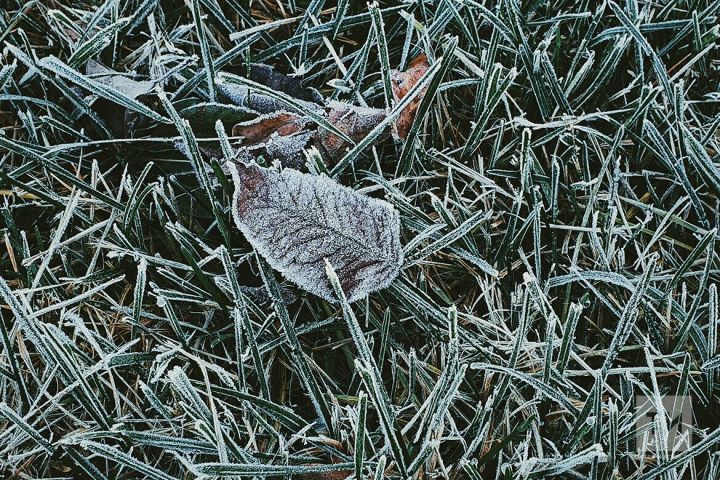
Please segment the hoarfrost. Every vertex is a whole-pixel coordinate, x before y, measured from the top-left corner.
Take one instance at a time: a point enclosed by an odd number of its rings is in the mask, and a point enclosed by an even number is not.
[[[86,74],[93,77],[99,83],[112,87],[132,99],[136,99],[153,91],[154,85],[154,81],[142,81],[136,80],[126,75],[111,69],[93,60],[89,60],[86,66]]]
[[[325,273],[325,258],[334,266],[342,287],[349,301],[355,301],[374,291],[387,287],[398,274],[403,261],[403,256],[399,236],[399,215],[389,203],[360,194],[324,176],[305,174],[292,169],[277,170],[261,168],[255,164],[233,163],[231,169],[235,183],[234,216],[237,225],[249,241],[271,266],[300,287],[331,302],[338,302]]]
[[[251,66],[246,75],[250,80],[267,86],[275,90],[286,94],[294,98],[306,108],[312,110],[319,109],[324,100],[317,90],[303,87],[300,80],[283,74],[266,65],[257,64]],[[252,90],[245,86],[218,82],[217,87],[220,94],[230,101],[238,105],[249,108],[263,114],[271,113],[290,108],[276,99]]]

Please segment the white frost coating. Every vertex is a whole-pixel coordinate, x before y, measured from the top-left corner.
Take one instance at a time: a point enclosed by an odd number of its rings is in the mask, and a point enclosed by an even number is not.
[[[235,185],[233,214],[236,224],[249,241],[271,266],[300,287],[331,302],[338,302],[325,273],[325,258],[333,265],[349,302],[359,299],[374,291],[387,287],[398,274],[403,261],[403,256],[399,235],[400,226],[399,215],[389,203],[360,194],[326,177],[307,174],[288,168],[281,171],[262,168],[254,164],[233,163],[230,167]]]
[[[93,60],[89,60],[86,66],[86,75],[93,76],[96,81],[102,84],[115,88],[132,99],[137,99],[137,97],[150,93],[154,87],[154,82],[150,81],[142,81],[136,80],[109,68]]]

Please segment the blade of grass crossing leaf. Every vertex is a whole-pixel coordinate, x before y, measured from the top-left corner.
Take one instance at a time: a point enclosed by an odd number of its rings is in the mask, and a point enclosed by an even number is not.
[[[401,101],[396,103],[392,110],[388,114],[385,119],[372,129],[363,140],[358,143],[349,151],[345,155],[335,166],[330,173],[331,177],[335,178],[341,173],[363,152],[376,140],[391,123],[395,121],[402,112],[425,88],[438,72],[442,63],[442,57],[432,65],[418,82],[413,86],[405,97]]]
[[[443,56],[439,63],[438,71],[433,76],[427,87],[427,89],[421,100],[406,138],[405,139],[398,164],[397,176],[403,176],[410,172],[412,157],[415,151],[415,143],[420,129],[426,118],[428,111],[433,103],[439,87],[442,81],[451,69],[455,59],[454,53],[458,43],[457,37],[453,37],[444,48],[443,52]]]
[[[273,301],[273,307],[282,325],[288,340],[289,353],[297,370],[296,373],[310,398],[319,420],[332,434],[333,428],[330,415],[330,410],[317,382],[309,366],[292,322],[285,306],[281,292],[273,273],[264,260],[257,256],[261,274],[269,294]]]
[[[311,119],[321,127],[331,132],[351,144],[355,144],[348,136],[328,121],[316,110],[316,106],[310,106],[301,101],[281,92],[264,85],[242,77],[223,72],[218,74],[217,82],[222,83],[241,85],[268,96],[286,105],[292,110],[299,112]]]
[[[53,56],[48,56],[39,61],[39,65],[65,79],[88,90],[97,95],[154,120],[163,123],[170,123],[169,119],[160,115],[138,101],[129,97],[118,90],[110,86],[102,84],[81,74]]]
[[[360,357],[356,362],[356,367],[364,370],[367,386],[377,408],[381,413],[383,419],[384,429],[396,462],[402,473],[406,471],[407,448],[405,444],[395,416],[391,402],[383,383],[381,375],[363,332],[346,298],[339,279],[330,263],[325,259],[326,271],[329,280],[340,302],[347,326]]]

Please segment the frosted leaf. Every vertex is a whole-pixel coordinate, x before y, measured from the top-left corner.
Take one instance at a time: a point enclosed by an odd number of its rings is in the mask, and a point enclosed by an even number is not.
[[[232,130],[232,135],[243,137],[243,143],[247,145],[262,143],[268,139],[274,133],[283,136],[291,135],[300,131],[308,123],[296,115],[285,111],[279,111],[272,114],[264,115],[248,121],[236,124]]]
[[[332,163],[343,156],[348,148],[352,145],[333,133],[318,127],[310,121],[294,113],[286,111],[280,111],[261,116],[252,120],[236,124],[231,132],[234,137],[242,137],[242,148],[235,160],[249,161],[263,154],[270,160],[279,160],[284,167],[299,168],[304,165],[304,149],[311,143],[322,149],[325,159]],[[380,109],[357,106],[336,101],[329,101],[322,114],[328,121],[355,142],[359,142],[375,127],[386,118],[386,112]]]
[[[154,82],[150,81],[139,81],[121,73],[106,67],[96,61],[90,60],[86,66],[86,74],[101,84],[110,86],[121,92],[132,99],[136,99],[153,91],[154,86]]]
[[[279,160],[284,167],[301,168],[304,164],[304,151],[310,144],[320,150],[326,163],[332,165],[342,158],[353,145],[359,143],[374,129],[387,119],[386,109],[366,107],[318,97],[316,91],[302,88],[296,79],[279,74],[264,66],[254,66],[249,76],[252,80],[287,94],[306,108],[321,116],[353,142],[351,142],[322,127],[281,102],[234,83],[220,82],[217,88],[234,102],[265,114],[251,120],[235,124],[232,131],[233,136],[243,137],[242,146],[234,160],[248,162],[261,155],[270,160]],[[406,71],[391,70],[393,95],[397,101],[402,100],[427,71],[429,67],[426,56],[422,54],[410,63]],[[410,129],[425,91],[423,91],[402,111],[395,122],[399,138],[405,139]],[[375,144],[388,138],[388,130],[375,139]]]
[[[401,71],[393,70],[391,73],[391,83],[394,100],[399,101],[407,95],[411,89],[423,76],[427,71],[429,67],[426,55],[422,54],[410,62],[406,71]],[[398,135],[401,139],[405,139],[410,129],[420,103],[426,91],[423,91],[402,111],[395,123],[397,128]]]
[[[209,136],[216,131],[214,129],[215,124],[218,120],[230,125],[253,118],[256,114],[250,110],[233,104],[225,104],[209,102],[196,103],[178,111],[181,117],[189,120],[194,133],[197,135],[205,135]]]
[[[358,106],[336,101],[329,101],[324,114],[327,120],[356,143],[360,142],[374,128],[386,118],[387,114],[385,110]],[[333,133],[319,128],[318,139],[328,158],[335,161],[341,158],[352,145]]]
[[[333,265],[349,302],[360,299],[369,293],[387,287],[398,274],[403,260],[399,236],[399,215],[389,203],[357,193],[351,189],[340,185],[328,177],[305,174],[292,169],[277,170],[261,168],[255,164],[233,163],[231,169],[235,183],[234,216],[237,225],[249,241],[271,266],[300,287],[331,302],[337,302],[325,271],[325,258]]]
[[[283,74],[266,65],[257,64],[251,66],[248,72],[244,71],[240,74],[251,80],[293,97],[310,110],[319,109],[324,100],[317,90],[303,87],[300,80]],[[289,108],[288,106],[277,100],[241,85],[219,82],[217,86],[218,90],[223,97],[236,104],[256,111],[260,113],[270,113]]]
[[[233,127],[232,135],[242,137],[242,145],[235,157],[235,161],[250,162],[261,155],[270,160],[278,160],[283,166],[299,169],[305,164],[304,150],[311,138],[315,134],[314,130],[305,129],[309,122],[293,114],[282,111],[273,114],[262,116],[250,121],[237,124]]]
[[[111,69],[93,60],[89,60],[85,66],[86,74],[101,85],[110,87],[126,96],[143,104],[148,104],[149,95],[154,89],[154,82],[147,80],[136,80],[128,75]],[[132,136],[137,127],[142,123],[144,117],[136,111],[124,107],[116,102],[103,98],[98,98],[93,105],[94,110],[104,119],[115,135],[124,137]]]

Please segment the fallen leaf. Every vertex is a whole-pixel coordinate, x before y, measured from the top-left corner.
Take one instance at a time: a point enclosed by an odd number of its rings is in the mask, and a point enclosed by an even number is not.
[[[147,80],[136,80],[127,75],[108,68],[93,60],[89,60],[86,65],[86,74],[99,83],[110,86],[114,88],[130,98],[134,99],[152,92],[154,88],[154,82]]]
[[[318,104],[323,104],[323,97],[316,89],[303,87],[301,79],[295,77],[286,75],[276,71],[273,67],[262,64],[253,64],[250,68],[248,77],[251,80],[287,94],[298,99]]]
[[[265,65],[252,65],[248,71],[238,73],[253,81],[262,84],[297,99],[309,109],[320,109],[324,101],[323,97],[317,90],[303,87],[300,80],[275,71],[272,67]],[[217,85],[220,95],[236,104],[254,110],[259,113],[264,114],[274,113],[280,110],[285,110],[289,107],[274,98],[264,95],[244,86],[222,82]]]
[[[127,75],[111,69],[93,60],[89,60],[85,67],[86,75],[99,83],[112,87],[133,100],[137,100],[145,104],[151,103],[154,86],[154,82],[147,80],[136,80]],[[132,136],[138,127],[143,121],[144,117],[135,112],[103,98],[98,98],[93,105],[94,110],[100,114],[114,133],[121,137]]]
[[[272,112],[252,120],[236,124],[232,131],[233,136],[244,137],[235,160],[249,162],[261,155],[269,160],[278,160],[284,167],[303,168],[305,160],[304,151],[311,144],[318,148],[329,165],[334,165],[353,145],[335,134],[318,126],[298,113],[285,110],[276,100],[261,95],[248,99],[249,91],[234,84],[226,87],[233,89],[233,98],[250,108]],[[365,107],[327,99],[320,114],[355,143],[359,142],[388,116],[384,109]],[[311,97],[310,109],[317,110],[316,98],[300,87],[298,81],[273,71],[267,67],[256,66],[256,77],[252,80],[260,82],[289,94],[300,94],[299,100],[307,101]],[[426,72],[429,66],[425,55],[421,55],[412,61],[406,71],[392,70],[393,95],[397,101],[402,100]],[[423,95],[423,91],[401,112],[395,123],[399,138],[406,139]],[[380,142],[387,138],[387,131],[375,141]]]
[[[234,160],[240,162],[252,162],[261,157],[271,162],[277,161],[284,167],[299,169],[303,169],[306,161],[304,150],[309,147],[310,138],[314,135],[315,131],[301,131],[288,136],[284,136],[274,133],[265,141],[261,143],[249,146],[242,146],[236,152]]]
[[[406,71],[391,70],[391,83],[394,99],[398,101],[402,100],[427,71],[430,68],[425,54],[421,54],[410,62]],[[417,110],[426,90],[426,89],[417,95],[401,113],[395,123],[397,128],[398,136],[402,139],[406,138],[415,117]]]
[[[309,122],[292,113],[282,111],[277,113],[263,116],[253,120],[235,125],[231,135],[243,137],[242,146],[238,149],[235,160],[242,162],[251,162],[260,156],[273,160],[279,161],[283,166],[300,169],[305,164],[304,150],[311,138],[315,135],[315,131],[307,128]]]
[[[249,120],[256,116],[255,113],[245,108],[231,104],[224,104],[209,102],[202,103],[194,103],[185,108],[179,109],[180,117],[188,119],[195,134],[211,136],[214,131],[214,125],[217,120],[221,120],[225,124],[232,124]]]
[[[363,195],[326,177],[307,174],[288,168],[281,170],[261,168],[257,164],[231,163],[231,169],[235,185],[233,213],[236,223],[247,239],[272,267],[298,286],[331,302],[337,301],[325,272],[325,258],[333,265],[349,302],[357,300],[372,292],[387,287],[398,274],[403,261],[399,235],[399,215],[389,203]]]
[[[302,120],[298,115],[284,111],[280,111],[272,114],[259,117],[250,121],[237,124],[232,128],[232,136],[242,136],[244,139],[243,144],[252,145],[265,142],[274,133],[283,136],[291,135],[298,132],[304,127],[307,122]]]
[[[325,110],[325,116],[327,120],[356,143],[360,141],[375,127],[386,118],[387,114],[384,110],[353,105],[335,101],[329,101]],[[317,140],[329,160],[333,163],[341,158],[347,149],[351,147],[349,143],[333,133],[323,129],[319,129]]]

